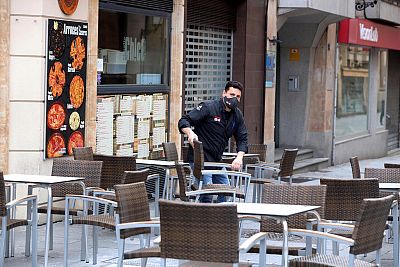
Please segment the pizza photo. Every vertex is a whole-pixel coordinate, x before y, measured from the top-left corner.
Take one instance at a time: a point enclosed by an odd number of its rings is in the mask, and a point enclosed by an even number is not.
[[[64,69],[63,71],[63,66],[61,62],[56,61],[50,68],[49,72],[48,85],[52,93],[53,97],[58,97],[62,94],[64,86],[66,82],[66,77]]]
[[[76,109],[80,107],[82,105],[84,97],[84,83],[82,78],[78,75],[74,76],[70,84],[70,91],[69,89],[71,103],[74,108]]]
[[[84,139],[82,133],[78,131],[74,131],[69,138],[68,143],[68,153],[69,155],[73,155],[73,148],[78,147],[83,147],[84,145]]]
[[[69,118],[69,124],[70,128],[74,131],[78,129],[80,124],[80,116],[78,112],[74,111],[75,112],[72,112]]]
[[[85,45],[81,37],[77,36],[71,43],[70,50],[70,56],[72,59],[72,67],[76,70],[81,70],[84,64],[84,60],[86,56],[86,52]]]
[[[64,124],[66,116],[66,113],[64,108],[62,104],[58,103],[53,103],[55,104],[51,105],[47,113],[47,124],[48,128],[55,130],[60,129],[60,127]]]
[[[66,148],[65,143],[64,137],[59,133],[55,133],[50,136],[50,137],[47,144],[47,154],[48,158],[52,158],[64,156]]]
[[[63,33],[63,24],[57,21],[54,21],[53,26],[52,26],[50,31],[49,46],[49,50],[53,52],[53,54],[56,58],[60,58],[63,54],[65,49],[65,37]]]

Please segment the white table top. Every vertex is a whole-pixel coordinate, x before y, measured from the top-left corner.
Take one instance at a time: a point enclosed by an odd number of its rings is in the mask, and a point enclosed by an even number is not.
[[[237,153],[235,152],[225,152],[224,151],[223,156],[237,156]],[[254,157],[259,156],[259,154],[251,153],[247,153],[243,155],[245,156],[243,157]]]
[[[73,177],[53,176],[39,175],[17,174],[7,174],[9,175],[4,175],[4,180],[5,182],[16,183],[22,183],[43,184],[54,184],[67,182],[82,181],[86,178],[82,177]]]
[[[264,216],[283,217],[287,217],[298,214],[318,209],[320,206],[297,205],[281,204],[276,204],[254,203],[235,203],[237,206],[237,210],[238,214],[245,215],[259,215]]]
[[[136,163],[138,164],[151,165],[155,165],[159,166],[170,167],[175,166],[175,162],[173,161],[156,160],[144,159],[136,159]]]
[[[400,190],[400,183],[379,183],[379,189],[395,190]]]

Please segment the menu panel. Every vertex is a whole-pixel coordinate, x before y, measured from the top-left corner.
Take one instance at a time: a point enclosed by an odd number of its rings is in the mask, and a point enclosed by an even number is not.
[[[67,155],[72,155],[72,147],[84,147],[86,86],[87,50],[87,39],[88,27],[87,23],[48,19],[46,55],[47,62],[46,83],[46,113],[45,158],[61,157]]]

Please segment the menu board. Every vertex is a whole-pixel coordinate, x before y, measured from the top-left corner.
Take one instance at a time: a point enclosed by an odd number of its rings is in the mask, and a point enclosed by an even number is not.
[[[72,147],[84,147],[85,113],[85,106],[87,55],[87,41],[88,27],[87,23],[48,19],[46,55],[47,64],[46,73],[46,116],[45,157],[48,158],[60,157],[66,155],[72,155]]]

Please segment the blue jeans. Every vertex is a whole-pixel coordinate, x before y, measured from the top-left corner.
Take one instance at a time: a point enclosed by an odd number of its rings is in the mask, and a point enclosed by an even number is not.
[[[213,184],[229,184],[229,180],[227,175],[223,175],[219,174],[210,175],[206,174],[208,175],[203,175],[203,187],[204,185]],[[212,195],[201,195],[199,200],[203,203],[211,203],[212,199]],[[226,200],[225,196],[223,195],[218,195],[217,201],[218,203],[225,202]],[[193,164],[191,161],[190,165],[193,170]],[[196,177],[196,183],[199,184],[199,181]],[[222,168],[222,170],[227,170],[224,168]]]

